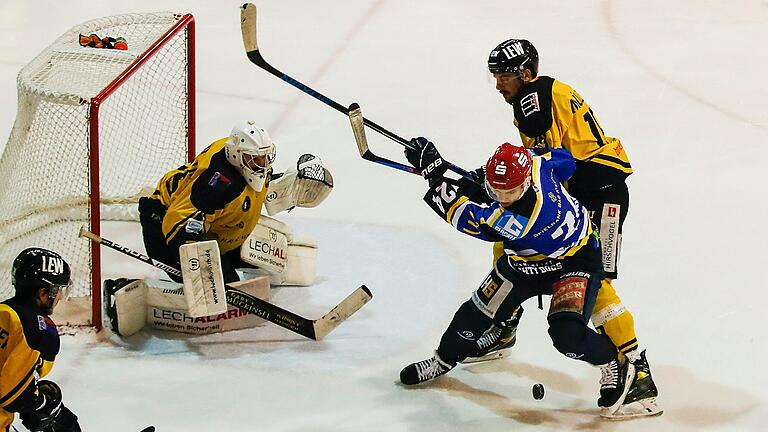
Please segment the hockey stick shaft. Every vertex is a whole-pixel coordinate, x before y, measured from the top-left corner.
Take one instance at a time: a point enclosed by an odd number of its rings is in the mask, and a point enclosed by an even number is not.
[[[365,286],[360,287],[322,318],[315,320],[305,318],[237,289],[227,285],[226,290],[227,303],[308,338],[315,340],[320,340],[341,322],[365,304],[373,296]],[[181,270],[153,259],[148,256],[99,236],[81,227],[79,236],[83,237],[146,263],[176,276],[181,276]],[[335,312],[339,308],[343,309],[349,313],[331,328],[327,330],[322,320]],[[357,294],[351,301],[347,299]],[[320,327],[316,324],[320,322]],[[354,304],[348,304],[354,301]]]
[[[257,33],[256,8],[252,3],[246,3],[241,8],[241,28],[243,40],[247,56],[252,63],[305,93],[345,115],[349,115],[349,109],[328,97],[275,68],[264,59],[258,48]],[[370,120],[362,118],[364,126],[368,127],[407,148],[413,149],[409,141],[392,132]],[[419,174],[413,167],[375,155],[369,149],[367,157],[363,156],[367,160],[404,171]],[[468,179],[473,180],[469,172],[447,161],[450,170]]]

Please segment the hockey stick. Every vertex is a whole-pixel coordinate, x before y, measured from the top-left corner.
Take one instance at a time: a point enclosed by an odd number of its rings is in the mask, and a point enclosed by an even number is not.
[[[275,68],[265,60],[259,50],[257,43],[257,31],[256,8],[252,3],[245,3],[241,8],[241,28],[243,40],[247,56],[252,63],[275,76],[345,115],[349,115],[349,109],[319,92],[300,82]],[[363,157],[367,160],[404,171],[416,174],[421,174],[410,166],[375,155],[368,149]],[[381,134],[407,148],[412,148],[410,142],[377,124],[363,117],[363,124]],[[451,163],[447,162],[450,170],[471,181],[475,181],[467,171]]]
[[[226,295],[227,303],[308,338],[315,340],[321,340],[341,323],[357,311],[372,298],[372,293],[364,284],[359,287],[321,318],[314,320],[307,319],[242,291],[227,285]],[[176,276],[181,276],[180,270],[155,260],[139,252],[113,242],[97,235],[81,227],[79,235],[88,239],[165,271]]]
[[[360,106],[356,103],[352,103],[349,107],[349,112],[348,114],[350,122],[355,138],[356,143],[360,154],[364,159],[371,160],[378,157],[370,152],[367,141],[364,128],[364,118],[362,114]],[[471,181],[478,184],[476,180],[471,177],[466,177]]]

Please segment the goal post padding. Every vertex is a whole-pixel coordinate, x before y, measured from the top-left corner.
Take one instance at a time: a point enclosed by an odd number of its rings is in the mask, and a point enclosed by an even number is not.
[[[91,305],[87,319],[61,317],[70,323],[101,326],[100,303],[101,269],[99,246],[78,237],[79,227],[86,224],[93,233],[100,234],[101,220],[137,220],[136,202],[142,191],[152,187],[165,172],[192,159],[195,154],[194,20],[191,14],[163,13],[129,14],[95,19],[73,27],[46,48],[21,70],[17,78],[17,117],[0,161],[0,275],[0,301],[13,295],[10,276],[13,259],[24,247],[39,246],[57,251],[69,262],[73,270],[72,298],[87,298]],[[79,34],[124,37],[129,50],[103,49],[79,46]]]

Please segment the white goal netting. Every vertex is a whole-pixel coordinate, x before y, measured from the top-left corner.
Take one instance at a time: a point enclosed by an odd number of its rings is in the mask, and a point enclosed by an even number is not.
[[[91,216],[91,200],[99,200],[102,220],[137,220],[136,202],[138,192],[153,185],[165,172],[186,162],[193,142],[193,47],[194,23],[191,16],[171,13],[122,15],[92,20],[67,31],[22,69],[17,77],[19,110],[0,163],[0,301],[12,296],[11,268],[14,257],[25,247],[40,246],[57,251],[69,262],[73,270],[72,297],[90,297],[93,279],[101,273],[94,266],[90,242],[78,237],[80,226],[97,231],[101,221]],[[79,34],[126,38],[129,50],[103,49],[79,46]]]

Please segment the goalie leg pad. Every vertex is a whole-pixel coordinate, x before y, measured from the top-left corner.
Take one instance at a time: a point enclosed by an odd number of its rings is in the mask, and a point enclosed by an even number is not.
[[[174,282],[161,280],[146,280],[148,305],[144,312],[148,325],[156,329],[191,334],[208,334],[254,327],[263,323],[263,319],[255,315],[249,314],[243,310],[230,305],[225,312],[201,317],[193,317],[187,312],[182,285]],[[268,277],[260,277],[255,279],[231,283],[231,286],[263,300],[269,300],[271,293]]]
[[[146,325],[147,291],[147,286],[140,280],[119,279],[115,280],[108,279],[104,281],[103,296],[105,303],[105,315],[108,319],[111,330],[118,335],[125,337],[131,336],[141,330]]]
[[[227,309],[225,288],[218,245],[215,240],[191,243],[180,246],[179,250],[184,284],[184,296],[187,301],[187,309],[190,315],[197,317],[224,313]]]
[[[317,242],[312,238],[305,236],[295,235],[289,225],[265,215],[261,215],[257,226],[241,247],[240,254],[242,260],[247,263],[258,267],[254,269],[238,269],[244,273],[244,278],[265,275],[270,277],[272,285],[308,286],[314,283],[316,276]]]
[[[240,248],[240,256],[243,261],[264,270],[268,274],[281,274],[285,273],[287,263],[288,239],[286,232],[290,232],[290,228],[287,225],[280,222],[285,227],[274,224],[275,220],[262,215],[257,225]]]

